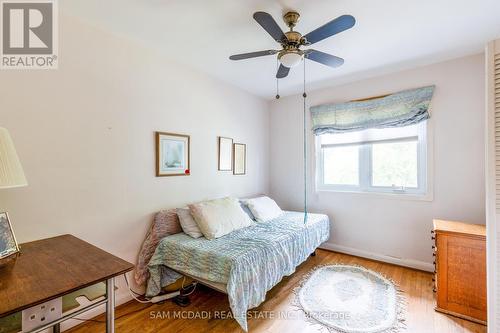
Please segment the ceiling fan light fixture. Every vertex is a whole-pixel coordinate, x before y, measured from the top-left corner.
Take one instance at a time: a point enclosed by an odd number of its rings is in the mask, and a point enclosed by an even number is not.
[[[278,55],[278,59],[282,65],[288,68],[291,68],[296,66],[300,64],[303,59],[303,53],[298,50],[293,50],[295,51],[286,51],[282,52]]]
[[[300,32],[293,30],[300,18],[300,14],[295,11],[289,11],[282,17],[290,31],[284,32],[269,13],[259,11],[252,14],[255,20],[276,42],[280,44],[280,49],[276,50],[268,50],[232,55],[228,58],[231,60],[240,60],[272,55],[278,53],[277,59],[280,64],[277,69],[276,78],[280,79],[287,77],[291,68],[296,67],[305,59],[312,61],[334,68],[341,66],[345,62],[342,58],[313,49],[301,50],[302,46],[309,46],[347,30],[351,28],[355,25],[356,21],[354,17],[350,15],[342,15],[332,20],[303,36]]]

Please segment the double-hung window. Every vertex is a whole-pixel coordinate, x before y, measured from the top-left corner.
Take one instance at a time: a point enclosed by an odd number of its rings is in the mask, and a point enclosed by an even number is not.
[[[360,131],[337,134],[323,134],[316,137],[317,153],[317,181],[319,190],[395,193],[404,194],[425,195],[428,189],[427,182],[427,122],[423,121],[419,123],[404,127],[377,129],[368,129]]]

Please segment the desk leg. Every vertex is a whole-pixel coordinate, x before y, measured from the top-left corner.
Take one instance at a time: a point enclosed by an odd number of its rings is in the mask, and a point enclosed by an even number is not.
[[[107,296],[106,311],[106,333],[113,333],[115,332],[114,328],[115,310],[115,299],[114,282],[114,278],[111,278],[106,281],[106,292]]]
[[[54,325],[53,328],[53,333],[60,333],[60,323],[58,323]]]

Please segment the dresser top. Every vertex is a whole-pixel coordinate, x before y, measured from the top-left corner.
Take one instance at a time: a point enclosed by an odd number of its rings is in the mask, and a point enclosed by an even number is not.
[[[86,242],[71,235],[64,235],[56,237],[20,244],[21,254],[11,261],[0,267],[0,317],[22,310],[102,281],[122,274],[133,269],[133,265]]]
[[[435,219],[433,221],[434,231],[438,231],[445,232],[465,234],[469,235],[486,236],[486,226],[484,225],[464,223],[464,222],[451,221]]]

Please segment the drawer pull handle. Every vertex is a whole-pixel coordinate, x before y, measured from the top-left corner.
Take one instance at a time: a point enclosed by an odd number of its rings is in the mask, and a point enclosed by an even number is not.
[[[436,240],[435,239],[434,235],[433,237],[431,237],[432,240]]]

